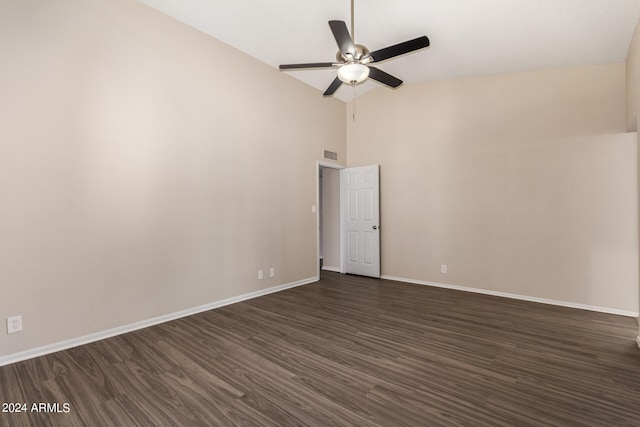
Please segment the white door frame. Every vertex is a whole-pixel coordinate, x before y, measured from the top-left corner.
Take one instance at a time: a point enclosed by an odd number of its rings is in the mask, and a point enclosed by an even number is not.
[[[320,168],[329,168],[338,170],[346,168],[346,166],[338,164],[320,161],[316,161],[316,237],[317,246],[316,251],[316,256],[315,263],[316,261],[317,279],[320,280],[320,265],[319,261],[320,257],[320,211],[319,213],[320,205],[320,182],[319,178]],[[340,271],[344,273],[342,254],[340,252]],[[342,253],[342,227],[340,227],[340,250]]]

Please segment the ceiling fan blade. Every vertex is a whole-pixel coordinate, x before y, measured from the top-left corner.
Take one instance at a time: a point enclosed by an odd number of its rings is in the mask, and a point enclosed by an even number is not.
[[[400,86],[403,82],[399,79],[373,66],[369,66],[369,77],[383,84],[392,88],[396,88]]]
[[[280,65],[279,68],[281,70],[285,70],[306,69],[329,68],[333,67],[336,64],[329,62],[323,63],[312,63],[292,64],[288,64]]]
[[[352,58],[355,54],[355,46],[350,35],[345,22],[337,20],[330,20],[329,24],[339,48],[340,52],[345,56],[350,55]]]
[[[425,35],[420,37],[404,42],[371,52],[370,56],[372,57],[374,62],[379,62],[415,51],[429,46],[430,44],[429,40]]]
[[[342,84],[342,82],[337,76],[324,93],[323,96],[332,96],[336,91]]]

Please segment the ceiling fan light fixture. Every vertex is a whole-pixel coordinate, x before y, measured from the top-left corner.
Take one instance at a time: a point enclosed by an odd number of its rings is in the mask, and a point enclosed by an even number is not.
[[[356,85],[363,82],[368,78],[369,74],[369,68],[365,65],[357,63],[349,63],[338,68],[337,73],[339,79],[343,82],[347,84]]]

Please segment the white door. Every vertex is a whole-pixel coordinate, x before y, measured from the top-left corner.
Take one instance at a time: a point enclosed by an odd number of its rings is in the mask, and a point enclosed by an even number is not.
[[[373,277],[380,277],[380,247],[379,214],[379,165],[350,168],[340,170],[341,194],[342,252],[344,273],[348,273]]]

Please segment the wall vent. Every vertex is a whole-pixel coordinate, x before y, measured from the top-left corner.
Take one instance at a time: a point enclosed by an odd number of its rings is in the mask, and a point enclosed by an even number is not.
[[[326,159],[337,160],[337,153],[326,150],[324,150],[324,158]]]

